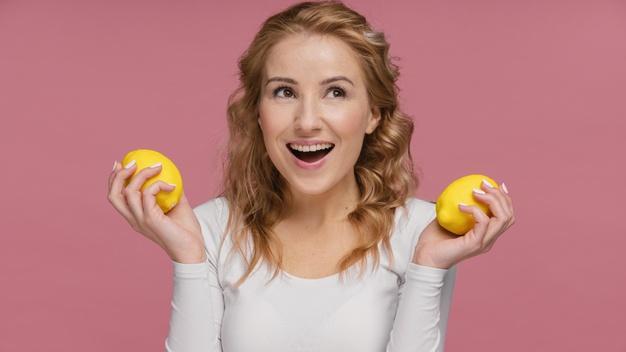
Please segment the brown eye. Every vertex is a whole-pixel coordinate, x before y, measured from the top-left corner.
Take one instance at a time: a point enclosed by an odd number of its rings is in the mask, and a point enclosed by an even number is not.
[[[285,89],[285,92],[289,92],[289,94],[285,97],[292,97],[293,95],[293,93],[290,88],[285,86],[283,86],[276,88],[273,92],[273,96],[276,97],[279,92],[284,89]]]
[[[345,96],[345,92],[342,88],[338,87],[334,87],[329,88],[330,93],[331,92],[333,92],[333,97],[337,97],[341,96],[341,97]],[[337,95],[334,93],[339,92],[340,95]]]

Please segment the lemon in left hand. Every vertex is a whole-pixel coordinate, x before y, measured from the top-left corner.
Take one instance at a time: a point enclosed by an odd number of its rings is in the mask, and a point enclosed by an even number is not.
[[[459,209],[459,203],[463,203],[469,206],[478,206],[487,216],[491,217],[492,215],[488,204],[476,200],[473,193],[474,188],[481,190],[481,185],[483,178],[493,187],[498,189],[498,183],[491,178],[481,174],[471,174],[459,178],[450,183],[439,196],[436,203],[436,210],[438,223],[447,230],[458,235],[463,235],[473,228],[475,221],[471,214],[463,212]]]
[[[179,202],[183,192],[183,186],[182,177],[176,165],[168,157],[157,151],[149,149],[137,149],[129,152],[122,158],[122,165],[126,165],[133,160],[137,161],[134,173],[126,179],[125,186],[127,186],[133,176],[143,169],[151,166],[158,162],[162,164],[160,173],[147,179],[141,187],[141,191],[143,191],[152,184],[160,180],[177,186],[170,192],[161,191],[156,194],[156,202],[165,214],[168,212]]]

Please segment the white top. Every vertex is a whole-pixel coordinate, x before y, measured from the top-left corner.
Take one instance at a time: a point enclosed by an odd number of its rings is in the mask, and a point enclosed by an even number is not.
[[[396,210],[391,240],[395,262],[392,267],[383,245],[379,243],[380,263],[375,273],[371,273],[372,257],[368,258],[366,276],[358,281],[359,264],[352,265],[344,283],[339,281],[339,274],[313,279],[302,278],[283,272],[265,286],[272,273],[266,264],[257,264],[254,271],[238,289],[232,286],[243,273],[244,263],[236,250],[227,260],[227,254],[233,244],[229,236],[221,240],[228,217],[228,204],[224,196],[210,200],[193,208],[200,223],[206,247],[207,261],[202,263],[184,264],[173,261],[173,291],[168,335],[165,341],[165,352],[215,352],[295,352],[299,351],[334,352],[396,352],[405,351],[434,352],[443,351],[449,310],[456,276],[456,266],[446,269],[418,265],[411,262],[415,246],[423,229],[436,217],[435,204],[418,198],[410,197],[404,206]]]

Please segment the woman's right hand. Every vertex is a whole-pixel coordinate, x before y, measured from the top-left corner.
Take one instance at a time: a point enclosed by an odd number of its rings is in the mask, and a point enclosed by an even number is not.
[[[160,172],[161,166],[154,168],[146,167],[135,174],[125,188],[125,180],[135,172],[136,164],[126,170],[118,161],[108,180],[108,200],[113,206],[126,220],[134,230],[140,233],[164,249],[172,260],[181,263],[198,263],[206,260],[203,238],[200,225],[184,193],[181,196],[179,203],[165,215],[156,202],[156,194],[161,191],[170,192],[175,188],[160,180],[152,184],[142,192],[141,188],[146,180]]]

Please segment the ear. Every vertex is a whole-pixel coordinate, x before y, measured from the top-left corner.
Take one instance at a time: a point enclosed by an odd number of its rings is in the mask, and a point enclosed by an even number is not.
[[[370,112],[366,130],[366,134],[371,134],[377,127],[379,123],[381,118],[380,109],[377,107],[373,107]]]

